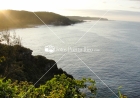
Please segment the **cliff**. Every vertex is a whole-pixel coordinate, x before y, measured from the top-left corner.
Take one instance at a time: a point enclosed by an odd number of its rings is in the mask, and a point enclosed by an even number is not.
[[[6,77],[6,79],[10,79],[9,78],[13,80],[26,81],[35,83],[36,82],[48,71],[49,71],[40,81],[35,85],[39,86],[39,85],[44,83],[48,80],[49,80],[55,76],[53,75],[61,74],[63,73],[72,78],[73,78],[72,76],[67,74],[66,72],[61,69],[58,68],[56,62],[54,60],[50,60],[40,55],[36,56],[33,56],[32,54],[32,50],[26,48],[18,45],[12,46],[11,46],[0,44],[0,57],[2,57],[2,55],[5,59],[4,61],[0,63],[0,76],[2,77]],[[50,71],[49,70],[52,66],[52,69]]]

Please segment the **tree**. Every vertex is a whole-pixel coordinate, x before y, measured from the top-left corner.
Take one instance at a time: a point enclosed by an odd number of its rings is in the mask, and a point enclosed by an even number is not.
[[[21,47],[21,39],[18,35],[17,37],[15,30],[13,33],[13,35],[11,35],[10,31],[7,29],[3,31],[0,33],[0,43],[2,43],[13,46],[16,45],[20,45]]]
[[[4,61],[5,61],[5,57],[3,56],[1,57],[0,58],[0,63]]]

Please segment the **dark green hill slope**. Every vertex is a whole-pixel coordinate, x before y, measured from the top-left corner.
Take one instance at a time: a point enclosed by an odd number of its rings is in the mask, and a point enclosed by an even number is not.
[[[6,59],[0,63],[0,76],[5,77],[7,78],[5,79],[9,79],[9,78],[13,80],[26,81],[35,83],[37,81],[48,71],[48,72],[37,84],[37,85],[42,84],[54,77],[54,75],[65,73],[67,76],[71,77],[73,76],[69,75],[61,69],[58,69],[56,62],[53,60],[46,59],[45,57],[38,55],[40,56],[33,56],[32,54],[32,50],[19,46],[20,45],[11,46],[0,44],[0,58],[3,57]]]

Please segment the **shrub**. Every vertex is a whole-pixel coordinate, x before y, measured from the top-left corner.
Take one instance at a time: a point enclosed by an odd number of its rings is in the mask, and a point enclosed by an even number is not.
[[[27,82],[27,81],[22,82],[18,83],[16,80],[13,84],[10,79],[4,81],[4,79],[0,79],[0,98],[8,97],[9,98],[18,98],[16,97],[25,98],[83,98],[87,95],[80,91],[80,89],[85,88],[86,88],[90,91],[94,98],[96,94],[96,92],[95,81],[91,79],[88,79],[76,80],[68,77],[64,74],[60,75],[55,75],[54,78],[46,82],[46,84],[42,85],[39,86],[41,87],[35,88],[32,84]]]

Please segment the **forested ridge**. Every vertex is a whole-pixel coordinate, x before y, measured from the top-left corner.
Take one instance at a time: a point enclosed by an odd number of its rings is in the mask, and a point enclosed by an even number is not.
[[[56,25],[68,25],[73,24],[78,22],[80,21],[76,21],[70,20],[70,19],[66,17],[55,13],[49,12],[36,12],[32,13],[34,12],[24,11],[8,10],[1,10],[0,13],[0,29],[15,28],[19,28],[20,26],[20,28],[24,27],[28,27],[32,25],[44,25],[45,22],[45,24]]]

